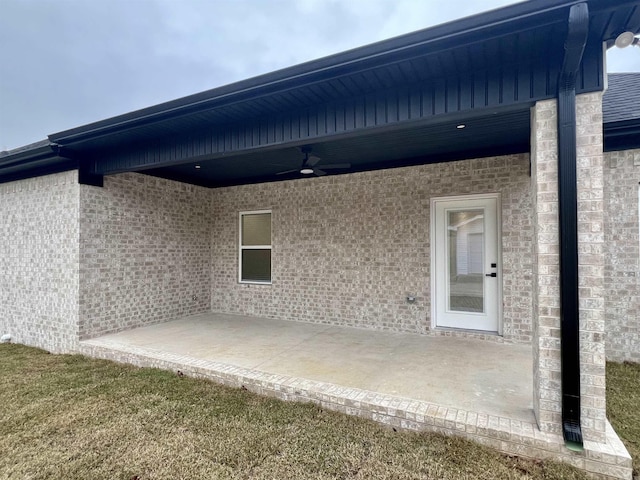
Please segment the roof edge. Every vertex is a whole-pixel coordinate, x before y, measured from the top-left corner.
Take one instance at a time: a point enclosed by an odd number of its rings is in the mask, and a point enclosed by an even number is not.
[[[261,90],[289,81],[297,80],[304,84],[313,83],[315,77],[333,70],[376,58],[389,57],[403,50],[457,37],[461,35],[493,28],[498,25],[515,22],[529,17],[543,15],[569,7],[584,0],[530,0],[470,16],[342,52],[208,90],[113,117],[49,135],[49,141],[64,144],[69,144],[88,138],[105,134],[107,130],[111,132],[125,130],[136,123],[150,122],[162,115],[179,115],[181,111],[199,106],[205,108],[207,103],[238,95],[258,96]]]
[[[39,145],[32,148],[21,149],[14,153],[8,152],[8,154],[0,157],[0,173],[4,169],[16,164],[22,163],[26,163],[30,161],[58,156],[58,145],[50,143],[47,145]]]

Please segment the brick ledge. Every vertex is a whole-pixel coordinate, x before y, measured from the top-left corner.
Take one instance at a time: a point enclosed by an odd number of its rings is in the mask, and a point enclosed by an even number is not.
[[[307,379],[264,372],[223,363],[174,354],[154,349],[138,347],[100,339],[81,341],[77,352],[85,355],[143,367],[150,367],[183,372],[187,376],[205,378],[231,387],[244,387],[252,392],[289,401],[313,402],[328,409],[369,419],[396,428],[415,431],[430,431],[450,435],[458,435],[511,455],[533,458],[547,458],[566,462],[586,471],[594,478],[631,480],[632,476],[632,464],[631,457],[613,429],[607,421],[607,443],[585,442],[585,450],[581,453],[572,452],[565,448],[562,436],[541,432],[535,423],[522,421],[458,409],[417,400]]]

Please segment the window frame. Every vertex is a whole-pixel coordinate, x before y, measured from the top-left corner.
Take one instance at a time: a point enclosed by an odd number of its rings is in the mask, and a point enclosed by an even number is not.
[[[272,220],[273,218],[272,209],[267,210],[259,210],[243,211],[239,212],[238,233],[239,233],[238,240],[238,282],[242,284],[249,284],[272,285],[273,260],[272,249],[273,224]],[[242,280],[242,269],[243,265],[242,260],[244,250],[269,250],[270,252],[271,261],[270,276],[271,280],[267,281],[251,280]],[[242,231],[243,223],[243,216],[248,215],[254,215],[258,214],[270,214],[270,245],[255,245],[243,246],[243,235]]]

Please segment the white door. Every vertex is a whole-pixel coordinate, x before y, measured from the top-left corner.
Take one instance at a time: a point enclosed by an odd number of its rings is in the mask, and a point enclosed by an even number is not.
[[[500,333],[500,277],[498,219],[498,195],[432,199],[432,247],[432,277],[435,326],[453,328],[487,331]]]

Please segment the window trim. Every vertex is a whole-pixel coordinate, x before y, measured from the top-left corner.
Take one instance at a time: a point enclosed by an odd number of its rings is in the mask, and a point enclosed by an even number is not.
[[[238,282],[242,284],[248,284],[271,285],[272,283],[273,262],[272,247],[273,240],[272,238],[273,232],[272,228],[273,224],[272,220],[273,218],[272,210],[259,210],[243,211],[239,212],[238,233]],[[270,245],[257,245],[243,246],[242,243],[242,218],[246,215],[254,215],[257,214],[270,214],[271,230]],[[271,250],[271,269],[270,273],[271,281],[244,280],[242,278],[242,255],[244,250]]]

